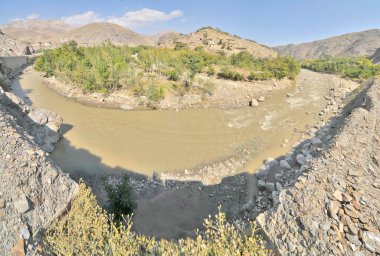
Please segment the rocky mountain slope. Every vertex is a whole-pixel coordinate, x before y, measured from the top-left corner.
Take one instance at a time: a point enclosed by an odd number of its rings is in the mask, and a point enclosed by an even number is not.
[[[57,42],[60,38],[62,34],[74,28],[59,20],[49,20],[29,19],[24,20],[19,20],[13,21],[5,25],[0,26],[4,33],[20,41],[27,42],[33,45],[38,46],[40,43],[45,44],[51,44]]]
[[[32,50],[28,45],[9,36],[4,33],[0,30],[0,57],[18,56],[23,55],[30,54]]]
[[[373,29],[360,32],[346,34],[312,42],[299,44],[292,44],[275,47],[281,55],[285,55],[292,56],[299,59],[317,58],[321,58],[329,56],[351,56],[362,55],[371,56],[380,45],[380,29]]]
[[[379,47],[371,57],[371,60],[375,63],[380,63],[380,49]]]
[[[78,28],[70,31],[61,36],[61,41],[67,41],[72,40],[76,41],[79,45],[89,45],[89,46],[103,43],[109,41],[115,44],[120,45],[138,46],[139,45],[154,45],[154,42],[149,38],[115,24],[103,22],[93,23]]]
[[[203,47],[204,50],[211,52],[219,53],[222,52],[228,55],[239,52],[243,50],[252,53],[258,57],[276,57],[278,52],[268,47],[259,44],[253,41],[241,38],[211,27],[205,27],[207,28],[202,28],[194,32],[187,35],[174,36],[173,39],[166,42],[161,42],[160,46],[164,47],[173,48],[179,43],[185,44],[188,48],[193,49],[197,47]]]
[[[279,162],[280,167],[285,168],[286,172],[281,175],[273,173],[278,162],[269,164],[269,168],[257,174],[259,187],[265,191],[270,191],[274,206],[257,217],[257,221],[279,254],[288,255],[378,255],[380,251],[380,189],[380,137],[380,80],[371,79],[364,87],[357,97],[350,103],[343,108],[342,115],[332,119],[329,125],[320,130],[317,137],[303,143],[295,152]],[[284,186],[283,179],[294,171],[296,180],[288,180]]]

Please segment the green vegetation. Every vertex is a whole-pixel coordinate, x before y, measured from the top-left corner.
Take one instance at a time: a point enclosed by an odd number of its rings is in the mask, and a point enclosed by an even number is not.
[[[128,175],[124,174],[120,182],[112,183],[106,181],[104,184],[105,189],[109,203],[107,208],[108,212],[113,214],[117,220],[121,219],[123,215],[128,215],[132,214],[132,212],[136,207],[136,203],[132,200],[131,195],[131,191],[129,179]]]
[[[132,223],[129,217],[123,223],[117,223],[113,222],[113,216],[108,215],[102,208],[97,205],[96,198],[88,187],[81,183],[79,193],[72,203],[71,208],[63,217],[53,224],[45,234],[43,242],[43,248],[41,254],[52,255],[89,255],[121,255],[125,256],[130,255],[201,255],[205,256],[210,255],[270,255],[273,253],[265,249],[263,240],[258,236],[255,235],[255,228],[252,223],[250,235],[245,234],[237,227],[227,222],[225,214],[220,212],[213,218],[206,219],[204,223],[205,231],[195,233],[196,237],[183,239],[176,241],[160,240],[136,234],[132,230]]]
[[[216,73],[221,78],[238,81],[247,79],[254,80],[282,79],[287,77],[293,80],[300,70],[300,66],[294,59],[286,57],[280,57],[273,59],[259,59],[247,52],[243,52],[230,56],[231,57],[205,52],[201,46],[194,50],[186,49],[186,44],[177,43],[175,49],[168,49],[142,46],[138,47],[116,46],[109,44],[93,47],[80,47],[72,41],[54,50],[48,50],[35,61],[35,68],[49,76],[55,76],[79,87],[86,91],[92,92],[96,91],[106,93],[121,89],[127,90],[137,96],[146,96],[153,105],[164,98],[167,93],[182,94],[185,87],[187,92],[199,93],[203,92],[195,82],[197,74],[203,73],[213,77]]]
[[[347,78],[363,80],[361,79],[367,79],[380,73],[380,65],[376,65],[371,62],[368,58],[364,57],[357,57],[353,58],[347,57],[337,57],[333,58],[329,58],[310,60],[306,60],[302,62],[302,67],[318,72],[322,72],[332,74],[337,74]]]

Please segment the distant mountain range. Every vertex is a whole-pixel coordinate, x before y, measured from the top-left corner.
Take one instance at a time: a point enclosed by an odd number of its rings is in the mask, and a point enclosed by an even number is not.
[[[278,55],[277,51],[266,46],[262,45],[250,40],[243,39],[237,36],[229,34],[218,29],[209,27],[200,29],[188,35],[184,35],[173,31],[167,31],[151,36],[147,36],[137,33],[115,24],[103,22],[93,23],[77,28],[72,27],[60,20],[45,20],[31,19],[27,20],[13,21],[8,24],[0,26],[0,29],[6,34],[16,39],[33,46],[34,49],[43,48],[55,47],[67,41],[74,40],[80,45],[90,46],[100,44],[109,41],[117,45],[126,45],[135,46],[139,45],[156,46],[174,48],[177,43],[181,43],[185,44],[187,48],[193,49],[197,47],[203,47],[206,51],[222,53],[228,55],[245,50],[250,52],[259,57],[274,57]]]
[[[2,38],[2,54],[12,54],[12,47],[7,47],[6,44],[12,45],[16,47],[14,52],[21,53],[20,49],[25,48],[26,45],[31,45],[34,49],[43,48],[51,48],[56,47],[70,40],[75,40],[79,45],[90,46],[100,44],[109,41],[117,45],[127,45],[134,46],[141,45],[174,48],[179,45],[190,49],[201,48],[209,52],[220,53],[228,55],[242,51],[247,51],[258,57],[276,57],[278,54],[288,56],[292,56],[298,59],[315,58],[319,58],[331,56],[351,56],[364,55],[372,58],[373,61],[380,62],[380,29],[373,29],[361,32],[351,33],[306,43],[285,45],[271,48],[248,39],[244,39],[212,27],[205,27],[189,34],[181,34],[174,31],[165,31],[152,36],[148,36],[137,33],[115,24],[103,22],[93,23],[77,28],[70,26],[60,20],[50,20],[29,19],[23,20],[13,21],[5,25],[1,25],[0,29],[3,33]],[[13,40],[17,40],[24,43],[16,44]],[[5,45],[5,39],[4,34],[8,36]]]
[[[285,55],[292,56],[298,59],[321,58],[331,56],[356,56],[360,55],[371,56],[380,46],[380,29],[371,29],[366,31],[351,33],[306,43],[298,44],[290,44],[288,45],[275,47],[281,55]]]

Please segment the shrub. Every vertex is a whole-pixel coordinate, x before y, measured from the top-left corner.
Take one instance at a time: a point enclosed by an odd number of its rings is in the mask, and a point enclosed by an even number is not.
[[[129,178],[127,174],[125,174],[120,181],[113,181],[115,182],[105,181],[104,185],[108,200],[107,210],[114,215],[116,219],[120,220],[124,215],[130,215],[136,207],[136,203],[132,200],[131,195],[131,191]]]
[[[166,71],[166,75],[168,79],[169,80],[174,81],[178,81],[180,77],[179,78],[179,74],[177,70],[168,70],[170,71]]]
[[[225,68],[219,74],[218,72],[218,77],[232,80],[237,81],[243,80],[244,78],[240,73],[236,72],[233,71]]]
[[[187,49],[187,45],[185,43],[179,42],[175,42],[175,45],[174,50],[182,50]]]
[[[177,241],[160,240],[136,234],[132,230],[132,221],[127,217],[124,222],[117,225],[112,220],[112,216],[108,215],[102,208],[97,205],[96,199],[89,188],[81,181],[79,192],[68,211],[48,229],[43,238],[43,253],[49,255],[87,255],[91,252],[91,255],[109,256],[118,255],[193,255],[228,255],[232,256],[237,255],[273,255],[273,253],[265,248],[263,240],[259,236],[255,235],[256,229],[253,223],[249,234],[243,233],[239,228],[234,225],[227,222],[225,214],[219,211],[215,218],[209,218],[204,221],[204,225],[205,229],[204,233],[196,232],[196,239],[188,238]]]
[[[373,64],[368,58],[364,57],[331,57],[329,58],[320,59],[312,60],[306,60],[302,62],[302,67],[309,69],[313,71],[341,75],[341,76],[353,79],[367,79],[380,73],[380,65]]]
[[[164,99],[164,89],[161,87],[156,86],[152,85],[150,85],[148,91],[147,90],[147,95],[149,100],[154,102],[158,102],[163,99]]]
[[[214,76],[216,72],[214,67],[212,66],[210,66],[207,70],[207,75],[210,76]]]

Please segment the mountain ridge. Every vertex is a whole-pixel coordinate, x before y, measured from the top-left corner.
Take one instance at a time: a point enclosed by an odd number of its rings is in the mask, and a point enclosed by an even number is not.
[[[278,50],[280,54],[294,57],[298,59],[319,58],[337,56],[342,56],[351,57],[360,55],[371,56],[380,45],[380,29],[371,29],[363,31],[347,33],[345,34],[318,40],[299,44],[291,44],[273,47]]]

